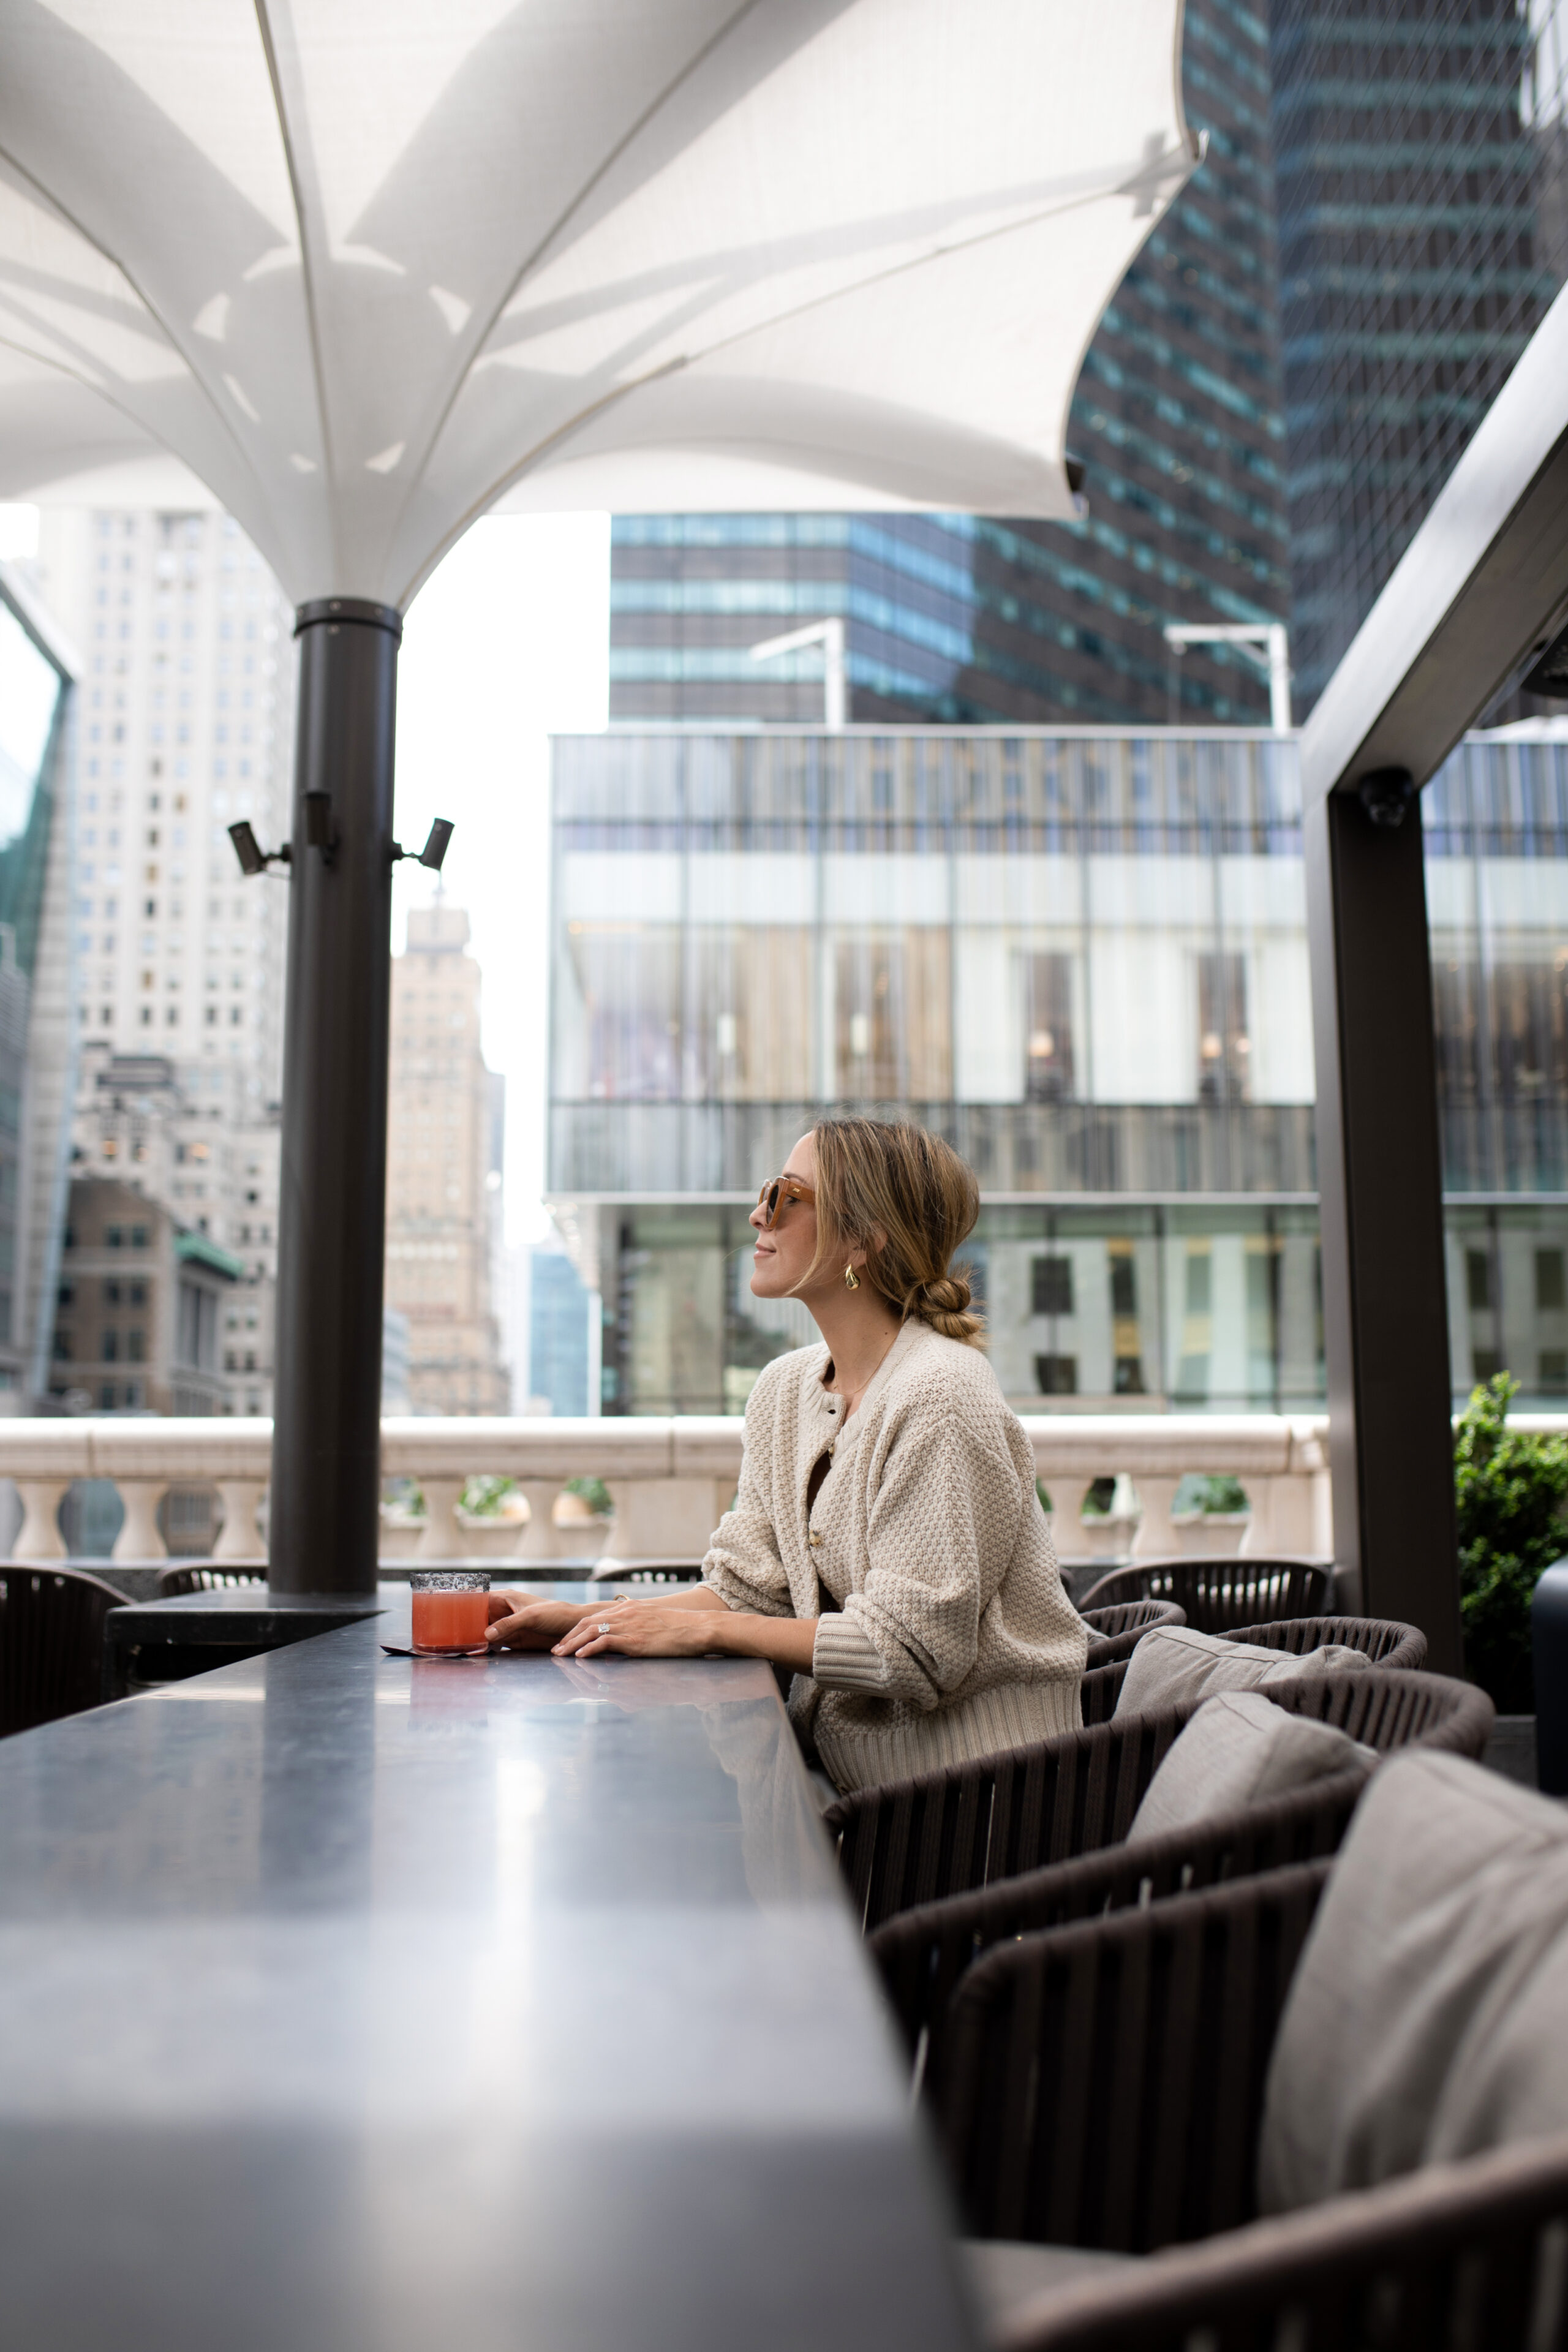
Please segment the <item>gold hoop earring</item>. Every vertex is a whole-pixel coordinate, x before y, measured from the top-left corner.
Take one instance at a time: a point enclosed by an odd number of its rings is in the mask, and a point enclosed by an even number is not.
[[[850,1292],[858,1291],[860,1286],[859,1281],[852,1264],[847,1264],[844,1275],[845,1287]]]

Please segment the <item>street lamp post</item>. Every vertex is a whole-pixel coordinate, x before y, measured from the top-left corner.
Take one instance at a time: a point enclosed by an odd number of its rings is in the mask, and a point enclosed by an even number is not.
[[[1277,732],[1289,731],[1291,724],[1288,633],[1284,623],[1247,625],[1169,625],[1163,630],[1165,640],[1178,656],[1190,646],[1204,644],[1232,644],[1268,676],[1270,694],[1270,726]]]
[[[834,616],[755,645],[750,650],[752,660],[766,660],[819,643],[824,646],[825,726],[831,730],[842,730],[847,721],[847,685],[845,625],[842,618]]]

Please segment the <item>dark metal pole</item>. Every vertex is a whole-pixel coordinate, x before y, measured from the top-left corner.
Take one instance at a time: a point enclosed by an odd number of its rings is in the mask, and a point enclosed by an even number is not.
[[[285,1028],[269,1582],[278,1591],[371,1594],[376,1584],[385,1178],[395,669],[402,621],[394,608],[345,597],[304,604],[297,615],[300,661]]]
[[[1317,1083],[1316,1127],[1336,1561],[1359,1570],[1365,1612],[1415,1623],[1426,1633],[1433,1670],[1459,1672],[1460,1637],[1436,1053],[1420,809],[1405,778],[1384,774],[1356,788],[1307,796],[1305,849]]]

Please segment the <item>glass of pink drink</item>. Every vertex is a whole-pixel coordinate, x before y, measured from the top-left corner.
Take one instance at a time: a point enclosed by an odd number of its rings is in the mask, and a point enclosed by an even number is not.
[[[411,1575],[412,1648],[418,1654],[447,1654],[485,1648],[489,1580],[488,1572],[463,1570],[424,1570]]]

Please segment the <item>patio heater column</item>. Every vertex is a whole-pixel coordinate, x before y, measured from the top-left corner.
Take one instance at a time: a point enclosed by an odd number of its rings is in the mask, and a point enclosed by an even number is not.
[[[288,1592],[372,1593],[376,1583],[388,1059],[395,676],[402,618],[389,606],[344,597],[304,604],[296,616],[300,656],[285,1025],[269,1583]]]
[[[1460,1661],[1441,1167],[1432,992],[1419,799],[1403,771],[1381,771],[1349,789],[1308,795],[1305,853],[1317,1079],[1316,1132],[1336,1561],[1359,1570],[1365,1613],[1415,1622],[1427,1634],[1431,1669],[1457,1674]]]

